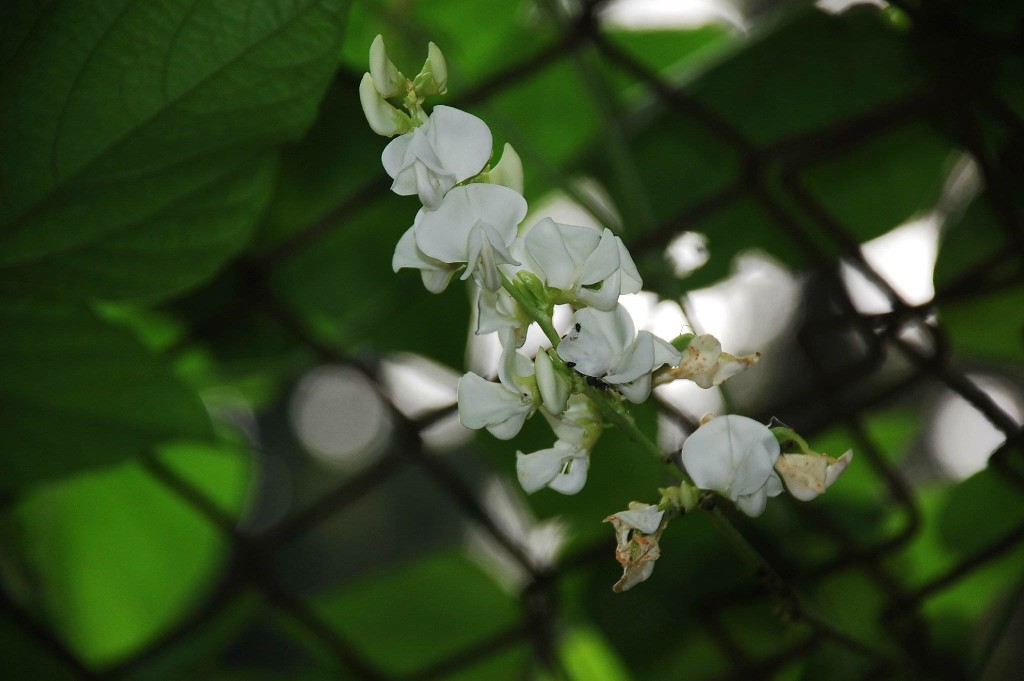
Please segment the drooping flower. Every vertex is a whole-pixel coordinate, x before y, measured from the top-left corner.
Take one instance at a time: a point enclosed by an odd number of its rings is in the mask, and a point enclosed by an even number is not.
[[[461,278],[466,279],[473,275],[486,290],[495,291],[501,286],[500,264],[519,264],[510,253],[508,247],[516,237],[517,227],[527,212],[527,203],[520,194],[504,186],[489,184],[474,183],[452,189],[435,211],[422,210],[418,212],[413,227],[416,246],[425,257],[450,265],[465,263],[466,268]]]
[[[663,530],[662,523],[664,511],[659,510],[657,506],[631,502],[628,510],[619,512],[607,517],[604,521],[612,524],[616,537],[616,558],[623,568],[623,575],[613,587],[613,591],[619,592],[625,591],[649,578],[653,571],[655,561],[660,555],[659,539]]]
[[[809,501],[824,493],[838,478],[852,460],[852,450],[849,450],[841,456],[837,458],[824,455],[787,453],[780,456],[773,466],[781,477],[788,492],[795,498],[801,501]]]
[[[499,382],[489,381],[473,373],[466,373],[458,382],[458,406],[460,422],[466,427],[472,429],[486,428],[495,437],[505,440],[513,438],[521,429],[527,418],[536,410],[539,398],[534,377],[533,363],[525,356],[510,348],[503,354],[499,369]]]
[[[620,391],[626,398],[635,403],[641,403],[649,396],[652,385],[651,372],[664,364],[677,364],[682,355],[670,344],[646,331],[640,331],[636,336],[632,319],[624,307],[620,305],[608,312],[587,308],[576,311],[574,330],[558,345],[557,352],[564,361],[571,364],[579,373],[598,379]]]
[[[643,283],[630,255],[619,237],[607,228],[602,232],[591,228],[557,223],[547,217],[533,226],[524,237],[525,247],[531,261],[531,269],[550,287],[559,290],[563,296],[559,302],[569,302],[608,311],[614,310],[620,295],[640,292]]]
[[[739,357],[722,352],[721,343],[711,334],[701,334],[691,339],[678,365],[661,373],[657,379],[659,384],[678,379],[690,379],[700,387],[707,389],[721,384],[759,361],[760,353]]]
[[[553,447],[528,454],[517,451],[517,476],[522,487],[529,495],[544,487],[548,487],[563,494],[570,495],[578,493],[585,485],[590,462],[588,451],[563,441],[557,441]]]
[[[551,426],[558,439],[551,448],[528,454],[517,452],[517,475],[524,490],[531,494],[545,486],[564,494],[574,494],[580,491],[585,484],[590,464],[589,455],[601,434],[602,427],[601,422],[590,401],[585,396],[577,394],[569,397],[565,410],[559,415],[554,415],[546,410],[541,412]]]
[[[686,439],[682,449],[682,460],[687,472],[699,488],[718,492],[735,502],[739,509],[754,518],[764,512],[768,497],[780,494],[783,490],[782,482],[773,467],[780,454],[780,447],[776,438],[767,427],[752,419],[736,415],[728,415],[709,420]]]
[[[385,169],[394,180],[391,190],[400,195],[418,195],[426,210],[437,209],[445,195],[457,184],[480,173],[491,156],[492,148],[492,136],[485,123],[476,116],[448,106],[437,105],[424,124],[390,142],[384,150],[382,160]]]

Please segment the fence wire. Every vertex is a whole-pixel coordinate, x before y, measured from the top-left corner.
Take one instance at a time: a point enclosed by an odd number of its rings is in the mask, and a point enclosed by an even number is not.
[[[797,342],[814,378],[813,388],[752,415],[763,420],[784,412],[807,436],[839,426],[902,512],[902,526],[877,543],[863,543],[826,513],[804,513],[809,530],[836,547],[836,555],[810,567],[794,565],[765,542],[751,539],[767,561],[740,590],[707,598],[700,604],[703,628],[732,667],[721,679],[766,679],[826,645],[838,646],[870,663],[866,679],[924,678],[957,680],[969,678],[928,640],[924,603],[1022,545],[1024,526],[1018,526],[926,583],[906,585],[889,559],[923,531],[922,511],[910,485],[865,428],[865,411],[898,399],[926,381],[941,384],[970,404],[1005,437],[988,463],[1024,496],[1024,474],[1021,469],[1024,429],[972,380],[949,352],[949,337],[931,315],[947,301],[965,301],[1024,281],[1024,220],[1011,199],[1017,177],[1007,174],[986,149],[974,111],[984,111],[1010,134],[1024,139],[1024,122],[982,82],[965,91],[961,82],[937,80],[917,94],[828,126],[761,147],[682,88],[647,67],[602,34],[596,15],[601,3],[590,3],[548,47],[485,80],[453,105],[476,106],[559,61],[588,51],[645,87],[682,124],[700,126],[736,151],[744,170],[734,182],[631,241],[634,254],[663,250],[681,230],[699,230],[701,223],[740,200],[752,200],[772,218],[779,235],[797,245],[832,303],[833,313],[804,321]],[[345,226],[354,214],[389,195],[387,184],[375,180],[262,258],[241,263],[249,302],[275,317],[323,361],[353,367],[373,383],[395,426],[389,450],[379,459],[307,507],[266,529],[250,534],[239,529],[238,521],[153,455],[145,461],[148,473],[203,515],[231,546],[226,568],[210,594],[181,621],[127,659],[104,669],[91,669],[58,636],[7,595],[0,592],[0,610],[79,678],[101,680],[125,679],[171,650],[252,592],[316,640],[352,677],[374,681],[442,679],[524,643],[554,678],[567,678],[558,653],[559,609],[557,584],[577,571],[612,559],[608,541],[563,558],[556,568],[538,568],[519,540],[507,533],[452,464],[423,446],[422,432],[455,411],[453,404],[412,420],[389,400],[374,369],[325,343],[274,293],[269,276],[281,263]],[[399,473],[411,469],[438,488],[518,564],[529,580],[521,595],[519,622],[410,674],[399,677],[387,673],[287,587],[273,567],[273,556],[287,545],[348,510]],[[806,173],[888,132],[929,119],[937,106],[952,107],[960,129],[956,142],[977,161],[989,199],[1005,232],[1005,249],[936,292],[934,300],[923,307],[907,303],[865,259],[854,235],[805,186]],[[863,573],[887,598],[881,622],[901,653],[895,657],[842,631],[802,602],[794,583],[806,587],[850,568]],[[770,603],[783,625],[801,634],[797,641],[766,656],[751,653],[728,624],[729,613],[761,598]],[[893,311],[881,315],[858,312],[840,278],[835,255],[819,246],[824,234],[844,260],[883,292]],[[821,357],[816,335],[853,332],[866,343],[859,361],[837,372]],[[858,385],[867,385],[892,354],[902,356],[915,368],[909,378],[847,398]],[[695,425],[669,405],[661,405],[668,417],[682,419],[688,431]],[[927,343],[906,339],[908,328],[927,334]],[[1021,598],[1017,592],[1004,608],[1009,614]],[[907,6],[913,21],[928,19]],[[342,72],[338,77],[347,84],[356,75]],[[998,627],[986,652],[998,643]]]

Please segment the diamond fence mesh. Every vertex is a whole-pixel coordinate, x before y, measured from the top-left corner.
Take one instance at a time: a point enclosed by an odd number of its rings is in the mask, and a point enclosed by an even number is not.
[[[1024,142],[1024,122],[985,79],[966,84],[958,73],[939,74],[917,94],[765,146],[753,140],[682,87],[652,69],[606,36],[597,17],[601,3],[591,3],[566,25],[559,40],[489,78],[452,103],[470,108],[564,60],[594,60],[643,88],[677,125],[697,128],[730,147],[739,159],[737,175],[724,187],[627,241],[636,257],[662,252],[679,231],[700,231],[703,223],[742,202],[752,204],[769,217],[777,238],[791,243],[804,261],[820,304],[800,321],[796,344],[810,376],[808,388],[757,408],[756,419],[780,418],[808,437],[839,428],[886,496],[879,502],[901,510],[902,523],[878,540],[866,540],[827,511],[800,510],[806,536],[834,550],[824,557],[798,555],[750,522],[736,521],[764,557],[762,568],[748,574],[743,587],[701,598],[699,624],[726,662],[721,679],[772,678],[826,645],[858,659],[866,679],[934,678],[941,679],[980,678],[1021,596],[1020,586],[999,606],[980,660],[970,674],[929,637],[928,602],[1016,551],[1024,540],[1024,525],[1016,525],[928,580],[909,583],[893,558],[927,529],[918,493],[865,425],[866,413],[914,395],[922,385],[940,385],[964,399],[1002,434],[1003,442],[989,459],[989,466],[1019,495],[1024,494],[1023,431],[1016,419],[968,375],[971,366],[957,358],[936,311],[949,301],[961,303],[1024,282],[1024,217],[1020,211],[1020,168],[994,148],[984,125],[1017,144]],[[317,222],[258,259],[237,264],[247,295],[231,304],[243,312],[271,315],[322,362],[350,366],[376,385],[394,426],[387,449],[377,460],[306,507],[267,528],[251,531],[155,455],[145,461],[148,473],[200,513],[231,547],[218,583],[187,616],[127,659],[99,670],[88,665],[44,623],[5,593],[0,601],[2,612],[76,677],[88,679],[146,678],[146,671],[216,621],[238,601],[255,599],[319,645],[343,679],[447,679],[519,649],[549,678],[569,678],[559,651],[562,622],[560,589],[579,572],[612,563],[611,538],[562,558],[552,567],[538,562],[482,501],[480,492],[449,459],[424,446],[421,433],[455,412],[452,404],[414,419],[399,411],[380,384],[379,367],[365,358],[352,357],[321,339],[270,283],[275,267],[347,225],[350,218],[378,202],[394,200],[385,184],[376,177]],[[338,628],[279,575],[275,561],[293,543],[325,523],[344,519],[352,506],[401,474],[411,474],[440,490],[466,520],[490,537],[529,578],[517,598],[519,615],[511,626],[469,637],[473,642],[409,673],[396,674]],[[978,200],[990,204],[1004,235],[1002,247],[937,290],[931,303],[908,304],[864,257],[856,234],[807,187],[808,174],[887,135],[920,123],[934,124],[975,160],[985,187]],[[885,598],[874,610],[892,645],[882,648],[847,632],[809,604],[803,595],[834,575],[855,572]],[[840,259],[883,293],[891,311],[868,314],[857,309],[839,272]],[[788,635],[784,646],[752,646],[735,625],[738,617],[767,617]],[[912,6],[903,8],[914,22],[932,22],[942,34],[970,38],[968,27],[944,22],[944,15]],[[895,357],[912,368],[896,381],[878,382],[879,371]],[[831,342],[839,337],[857,339],[856,349],[837,363]],[[671,405],[662,404],[663,414],[690,432],[696,425]],[[1005,47],[1005,59],[1021,59],[1020,41]],[[357,76],[344,72],[337,77],[347,88]]]

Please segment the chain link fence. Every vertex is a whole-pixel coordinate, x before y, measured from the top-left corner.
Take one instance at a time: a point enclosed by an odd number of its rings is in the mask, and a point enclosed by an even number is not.
[[[857,659],[866,679],[983,679],[987,662],[1020,602],[1020,586],[997,610],[973,676],[929,638],[928,602],[995,562],[1014,554],[1024,540],[1024,525],[1017,525],[927,581],[907,583],[893,558],[928,529],[916,489],[864,424],[869,411],[919,395],[922,386],[942,386],[966,401],[1003,435],[988,465],[1019,494],[1024,494],[1023,431],[1015,418],[968,375],[970,364],[956,358],[937,312],[948,301],[964,302],[1024,282],[1024,225],[1018,199],[1022,176],[987,140],[982,121],[1019,145],[1024,139],[1024,122],[988,83],[938,77],[916,95],[773,144],[760,146],[689,92],[641,62],[602,33],[596,2],[568,22],[559,41],[485,80],[452,103],[470,108],[562,61],[586,53],[646,90],[681,126],[696,126],[734,150],[742,170],[726,187],[631,239],[628,245],[637,257],[662,252],[679,231],[700,231],[703,223],[740,202],[750,202],[770,217],[779,238],[791,242],[808,264],[814,295],[823,301],[802,319],[795,339],[811,376],[808,389],[757,408],[757,419],[781,418],[809,438],[831,429],[842,429],[863,466],[885,491],[884,504],[901,510],[902,524],[878,541],[866,541],[828,512],[801,508],[807,538],[836,550],[820,561],[788,553],[754,523],[736,520],[768,562],[738,589],[702,598],[700,625],[728,664],[722,679],[773,678],[827,645]],[[238,521],[154,455],[145,462],[149,474],[202,514],[231,547],[218,584],[182,620],[126,660],[104,669],[93,669],[43,623],[8,596],[2,596],[0,610],[79,679],[145,678],[145,671],[215,621],[237,601],[254,597],[317,642],[345,679],[448,679],[510,650],[527,648],[534,663],[552,678],[569,678],[559,651],[563,628],[560,591],[567,581],[599,564],[607,572],[613,567],[611,538],[563,557],[554,567],[539,563],[482,501],[480,492],[449,459],[423,446],[422,432],[455,413],[453,404],[412,419],[396,407],[380,384],[379,366],[324,343],[273,289],[269,276],[280,263],[345,226],[352,215],[393,197],[377,177],[348,200],[262,258],[237,264],[248,296],[231,304],[271,315],[323,363],[341,364],[365,375],[385,405],[394,428],[384,454],[297,513],[258,531],[241,528]],[[411,673],[397,677],[326,619],[279,575],[274,562],[291,544],[329,521],[343,520],[355,504],[397,477],[410,472],[443,493],[471,525],[484,532],[528,577],[518,597],[519,620]],[[985,187],[979,201],[989,202],[1004,232],[1003,248],[938,290],[927,305],[909,304],[865,258],[854,233],[807,188],[806,174],[893,131],[936,118],[975,162]],[[854,570],[884,596],[879,625],[892,640],[885,650],[850,634],[805,603],[801,595],[832,576]],[[839,272],[837,256],[883,293],[891,311],[871,315],[858,311]],[[735,626],[737,616],[769,618],[788,634],[788,644],[768,650],[752,648]],[[946,22],[941,12],[905,7],[914,27],[903,39],[914,40],[921,26],[965,39],[970,28]],[[895,356],[912,368],[896,381],[879,382],[876,377]],[[830,353],[836,338],[857,338],[857,350],[838,363]],[[663,414],[689,432],[696,424],[669,404],[662,404]],[[337,78],[353,93],[356,74],[342,72]],[[1006,59],[1021,59],[1020,41],[1006,47]]]

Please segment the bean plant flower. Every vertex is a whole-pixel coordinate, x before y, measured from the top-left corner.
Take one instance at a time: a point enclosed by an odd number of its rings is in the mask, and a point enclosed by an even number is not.
[[[525,355],[510,349],[503,356],[499,372],[499,383],[489,381],[473,373],[467,373],[458,382],[458,404],[460,420],[465,427],[473,429],[485,428],[498,439],[508,440],[518,434],[526,420],[536,409],[540,400],[535,381],[533,364]]]
[[[607,311],[615,310],[619,295],[637,293],[642,289],[642,280],[629,253],[619,237],[615,236],[609,228],[599,231],[595,229],[557,223],[549,218],[544,218],[532,227],[525,236],[524,243],[533,270],[549,288],[558,290],[558,302],[572,303]]]
[[[663,365],[673,365],[679,362],[681,355],[672,345],[646,331],[640,331],[636,336],[632,318],[623,306],[617,305],[613,310],[607,312],[585,307],[576,313],[574,329],[558,346],[558,356],[577,371],[621,392],[629,400],[637,404],[645,401],[651,392],[652,384],[651,372]]]
[[[500,264],[519,264],[507,250],[517,233],[517,227],[526,214],[527,204],[521,195],[505,186],[489,184],[473,184],[454,188],[448,193],[436,211],[419,210],[412,226],[403,236],[396,249],[392,264],[395,271],[407,266],[424,271],[423,280],[428,289],[435,293],[443,291],[454,273],[464,265],[463,280],[473,276],[486,290],[495,291],[501,287]]]
[[[370,47],[369,68],[359,85],[360,101],[371,130],[391,139],[380,157],[396,194],[418,197],[421,206],[394,249],[392,268],[418,270],[426,290],[443,293],[458,275],[474,293],[477,334],[497,333],[502,350],[495,382],[469,372],[458,381],[459,421],[469,429],[485,429],[503,441],[514,438],[533,414],[539,412],[554,433],[552,446],[529,453],[516,451],[516,476],[527,495],[547,489],[566,495],[577,494],[586,484],[594,448],[605,429],[614,426],[624,431],[637,450],[654,456],[660,464],[673,460],[634,422],[628,403],[642,404],[655,386],[684,378],[705,389],[717,386],[755,363],[760,355],[736,356],[724,352],[714,335],[683,334],[670,343],[636,327],[620,296],[641,292],[643,281],[624,242],[610,230],[563,224],[541,215],[529,228],[521,224],[527,213],[522,158],[506,143],[498,162],[493,164],[493,139],[487,124],[470,113],[443,104],[426,111],[427,99],[448,91],[447,63],[440,49],[430,42],[426,61],[416,77],[407,78],[390,60],[380,35]],[[657,505],[630,502],[628,509],[607,517],[616,532],[616,557],[624,571],[613,590],[622,592],[649,578],[660,553],[659,541],[671,518],[705,509],[701,501],[711,494],[725,496],[750,517],[763,513],[769,498],[788,490],[796,499],[811,500],[829,488],[853,459],[850,451],[837,459],[816,453],[789,427],[770,428],[743,416],[727,415],[707,421],[687,438],[680,453],[685,472],[672,463],[677,485],[659,489],[661,499]],[[532,324],[537,324],[548,342],[532,358],[521,351]],[[554,327],[554,308],[559,304],[573,307],[573,328],[563,336]]]
[[[486,124],[475,116],[451,107],[438,105],[434,109],[425,124],[392,140],[383,151],[382,160],[384,168],[393,179],[392,191],[400,195],[418,195],[426,210],[436,210],[445,196],[455,185],[480,173],[491,156],[492,148],[492,136]]]
[[[738,508],[753,518],[762,514],[768,498],[783,493],[782,483],[773,467],[780,454],[780,443],[767,427],[752,419],[736,415],[727,415],[710,420],[688,437],[682,448],[682,460],[687,472],[699,488],[718,492],[735,502]]]

